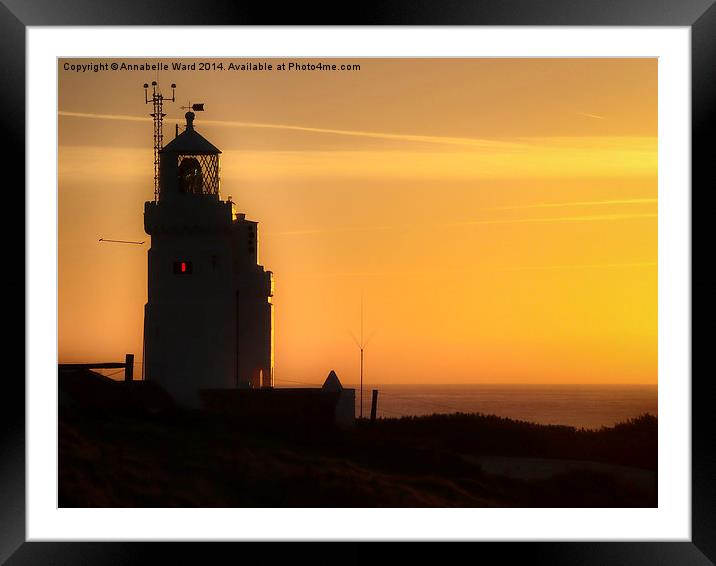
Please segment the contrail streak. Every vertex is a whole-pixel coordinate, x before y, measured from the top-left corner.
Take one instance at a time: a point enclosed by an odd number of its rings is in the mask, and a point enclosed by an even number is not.
[[[617,214],[547,217],[508,219],[490,219],[472,220],[449,223],[437,223],[430,225],[434,227],[455,227],[481,225],[519,224],[524,223],[543,223],[576,222],[617,221],[623,220],[657,218],[657,213],[646,213],[642,214]],[[311,229],[303,229],[273,232],[266,232],[263,236],[277,236],[314,235],[331,233],[406,230],[411,228],[411,226],[394,227],[384,226],[369,227],[333,228],[323,229],[319,228]]]
[[[586,269],[619,268],[648,267],[654,267],[658,266],[658,262],[633,262],[629,263],[605,263],[583,264],[568,264],[540,265],[505,268],[510,271],[537,270],[550,270],[573,269]]]
[[[418,135],[383,132],[375,132],[356,130],[348,130],[291,125],[219,120],[202,120],[202,124],[224,127],[229,127],[263,129],[273,129],[277,130],[336,135],[386,140],[476,147],[511,150],[528,148],[530,144],[494,140],[470,138]],[[128,115],[87,113],[81,112],[59,111],[58,115],[66,117],[137,122],[149,122],[152,118]],[[168,119],[167,121],[173,123],[183,123],[178,119]]]
[[[524,209],[545,208],[562,207],[585,206],[617,205],[628,204],[654,204],[658,203],[658,199],[654,198],[637,198],[633,199],[606,200],[598,201],[580,201],[568,202],[546,203],[540,203],[521,205],[494,207],[489,208],[489,210],[511,210]]]
[[[591,118],[596,119],[605,120],[605,117],[603,116],[598,115],[589,113],[581,112],[577,112],[578,115],[580,115]]]
[[[570,216],[554,217],[531,218],[511,219],[485,220],[478,220],[461,222],[446,224],[446,226],[464,226],[477,225],[500,224],[539,223],[566,222],[616,221],[617,220],[623,220],[653,218],[657,218],[657,213],[646,213],[644,214],[619,214],[597,215]]]
[[[331,228],[301,229],[263,233],[264,235],[281,236],[304,235],[308,235],[328,233],[364,232],[365,231],[388,231],[400,229],[398,227],[382,226],[372,226],[368,227]]]
[[[489,269],[496,271],[519,271],[542,270],[570,270],[593,269],[611,269],[657,267],[659,262],[628,262],[626,263],[609,263],[575,264],[534,265],[530,266],[494,266]],[[310,278],[353,277],[375,277],[424,275],[424,270],[386,270],[382,271],[354,271],[332,272],[293,272],[289,275]],[[442,272],[454,274],[484,273],[484,268],[466,267],[468,268],[443,268]]]

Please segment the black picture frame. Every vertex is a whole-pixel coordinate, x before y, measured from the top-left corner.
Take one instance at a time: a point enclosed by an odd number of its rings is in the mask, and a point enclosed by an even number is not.
[[[139,0],[116,0],[112,3],[89,0],[1,0],[0,5],[0,111],[7,163],[25,163],[25,39],[27,26],[164,25],[309,25],[513,25],[626,26],[685,26],[691,29],[692,131],[692,200],[697,193],[700,200],[716,187],[710,141],[716,138],[716,7],[713,0],[445,0],[428,3],[409,0],[359,3],[343,6],[344,12],[301,4],[278,7],[270,3],[245,4],[229,0],[146,2]],[[521,563],[602,565],[655,564],[704,565],[716,562],[716,446],[711,431],[716,429],[712,406],[716,385],[709,373],[691,372],[692,403],[692,534],[690,542],[566,542],[476,543],[479,547],[445,549],[444,545],[400,545],[400,563],[416,560],[436,562],[465,552],[486,563],[517,564]],[[25,542],[25,382],[6,372],[2,397],[5,402],[0,417],[0,564],[100,564],[149,563],[214,564],[232,556],[238,560],[236,543]],[[382,561],[389,555],[384,544],[348,542],[338,551],[333,545],[252,543],[251,549],[269,563],[280,559],[360,563]],[[17,167],[16,187],[25,186],[24,169]],[[692,254],[700,240],[693,236],[692,218]],[[246,557],[246,544],[242,545],[241,556]],[[25,210],[24,200],[15,211]]]

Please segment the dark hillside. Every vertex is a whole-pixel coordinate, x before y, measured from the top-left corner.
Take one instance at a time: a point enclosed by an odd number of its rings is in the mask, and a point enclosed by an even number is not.
[[[378,420],[374,425],[364,421],[347,430],[309,423],[243,420],[203,411],[177,409],[158,391],[135,384],[114,385],[94,380],[95,392],[84,401],[70,391],[77,383],[61,379],[59,438],[59,504],[63,507],[194,507],[318,507],[527,506],[550,507],[611,506],[656,506],[657,419],[649,415],[600,431],[576,430],[570,427],[546,426],[477,414],[432,415],[428,417]],[[126,400],[118,403],[115,394]]]

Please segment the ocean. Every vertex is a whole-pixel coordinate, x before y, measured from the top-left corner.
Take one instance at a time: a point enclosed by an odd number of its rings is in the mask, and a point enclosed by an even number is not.
[[[594,429],[615,424],[646,413],[658,416],[657,385],[542,385],[456,384],[452,385],[394,384],[364,384],[363,397],[363,416],[368,419],[371,408],[371,392],[374,388],[379,390],[377,416],[389,418],[427,415],[435,413],[477,412],[542,424],[555,424]],[[277,380],[279,387],[320,387],[320,385],[299,381]],[[356,389],[356,418],[360,413],[360,394],[357,383],[343,386]],[[114,379],[121,379],[121,375],[110,375]]]
[[[543,424],[559,424],[593,429],[608,426],[645,413],[658,414],[657,385],[410,385],[364,385],[363,396],[363,417],[370,417],[371,389],[379,389],[377,417],[393,417],[426,415],[434,413],[478,412]],[[356,417],[360,412],[360,392],[356,387]]]

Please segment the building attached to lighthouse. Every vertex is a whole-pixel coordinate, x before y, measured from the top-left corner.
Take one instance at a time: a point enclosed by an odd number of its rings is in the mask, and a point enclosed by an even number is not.
[[[272,273],[258,264],[258,224],[234,213],[232,201],[219,199],[219,162],[221,152],[194,129],[194,112],[187,112],[185,130],[159,151],[159,190],[154,201],[145,202],[144,220],[145,230],[151,237],[151,246],[148,252],[148,300],[145,306],[144,339],[144,379],[159,382],[179,403],[198,405],[201,390],[271,387],[273,368],[273,284]]]

